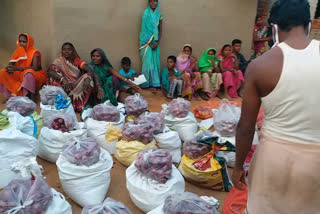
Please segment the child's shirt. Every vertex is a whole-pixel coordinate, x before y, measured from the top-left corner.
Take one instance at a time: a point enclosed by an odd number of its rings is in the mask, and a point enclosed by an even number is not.
[[[128,73],[125,73],[124,69],[123,68],[119,71],[119,75],[120,74],[125,77],[127,78],[131,78],[132,76],[136,74],[136,73],[133,69],[129,69]],[[129,85],[127,84],[129,83],[123,82],[125,81],[120,80],[120,87],[125,86]]]

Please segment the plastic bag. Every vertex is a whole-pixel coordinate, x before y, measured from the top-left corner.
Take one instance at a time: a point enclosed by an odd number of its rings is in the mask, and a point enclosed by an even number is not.
[[[154,180],[159,182],[160,183],[166,183],[168,179],[170,179],[171,174],[172,170],[172,157],[169,153],[168,151],[160,149],[148,149],[150,150],[145,150],[139,153],[135,162],[135,165],[138,170],[145,175]]]
[[[25,117],[20,114],[16,112],[11,112],[8,112],[7,116],[11,126],[16,128],[16,129],[21,131],[23,133],[35,137],[38,131],[38,128],[36,123],[32,115],[26,116]]]
[[[162,133],[155,135],[154,136],[155,139],[157,143],[157,146],[161,149],[165,149],[169,151],[169,152],[172,156],[172,161],[175,163],[179,163],[181,160],[181,141],[178,132],[174,131],[169,130],[171,129],[166,128],[163,133]]]
[[[195,110],[193,111],[195,115],[195,117],[202,119],[208,119],[213,117],[213,114],[212,109],[208,108],[195,108],[197,109],[193,109]]]
[[[142,113],[146,111],[148,107],[148,102],[144,99],[143,95],[142,97],[139,93],[134,94],[136,95],[129,96],[125,99],[125,103],[127,114],[130,115],[137,117],[139,117]]]
[[[246,213],[246,209],[248,197],[248,190],[246,185],[245,190],[240,190],[234,187],[231,190],[227,195],[224,202],[223,209],[223,214],[244,214]]]
[[[185,118],[188,114],[190,112],[191,104],[190,102],[182,98],[178,98],[173,100],[168,104],[169,108],[169,113],[178,118]]]
[[[69,142],[65,145],[64,150],[62,154],[70,163],[78,165],[82,165],[89,166],[93,165],[99,161],[100,152],[100,148],[96,140],[95,140],[91,138],[86,138],[84,139],[74,139]]]
[[[49,206],[52,200],[52,195],[50,187],[47,184],[42,178],[36,178],[34,181],[30,179],[20,179],[12,180],[0,193],[0,213],[5,213],[28,214],[42,214]]]
[[[87,128],[86,130],[83,123],[79,123],[79,129],[73,130],[69,132],[66,132],[62,133],[61,131],[50,129],[46,127],[42,128],[38,139],[39,151],[38,156],[42,157],[41,158],[50,162],[56,163],[56,162],[66,143],[75,138],[81,139],[82,138],[86,138],[87,136]]]
[[[157,148],[155,142],[153,141],[146,145],[139,141],[126,141],[122,140],[116,143],[116,151],[115,155],[114,155],[117,160],[124,165],[127,166],[131,165],[136,159],[138,154],[142,151],[148,149],[152,149],[152,148],[156,149]]]
[[[172,172],[169,180],[165,184],[161,184],[147,177],[143,174],[136,168],[134,162],[126,171],[126,185],[131,199],[135,205],[145,213],[146,213],[154,209],[160,205],[164,203],[165,199],[169,196],[176,193],[181,193],[185,191],[185,183],[184,179],[175,166],[172,166]]]
[[[27,97],[20,97],[16,96],[18,97],[11,97],[6,103],[6,107],[8,111],[11,111],[16,112],[22,115],[23,116],[27,116],[32,114],[36,109],[36,103]]]
[[[100,104],[93,107],[92,112],[92,117],[94,120],[110,122],[118,122],[120,119],[120,112],[117,108],[117,107],[109,103],[110,104],[104,103],[106,104]]]
[[[149,123],[153,124],[153,134],[157,134],[162,133],[165,127],[164,123],[164,119],[165,115],[163,113],[149,112],[145,114],[139,119],[139,123]]]
[[[102,204],[93,205],[84,207],[84,208],[81,213],[82,214],[132,214],[130,210],[122,203],[114,200],[114,199],[107,197]]]
[[[73,130],[75,125],[74,122],[73,117],[69,115],[61,113],[56,114],[51,116],[49,116],[43,119],[43,126],[44,126],[50,129],[58,130],[62,132],[68,132]]]
[[[111,179],[110,173],[113,166],[113,160],[110,154],[106,150],[101,150],[98,162],[90,166],[80,165],[76,165],[71,163],[62,155],[60,155],[57,161],[57,165],[59,177],[62,187],[65,193],[74,201],[83,207],[85,206],[98,204],[103,202],[108,191],[110,185]]]
[[[215,207],[210,204],[195,194],[190,192],[186,192],[178,194],[174,194],[166,198],[163,208],[164,213],[167,214],[174,214],[178,213],[189,214],[207,214],[218,213],[218,212]]]
[[[214,120],[214,125],[215,129],[221,136],[226,137],[234,136],[236,132],[237,125],[240,118],[241,111],[240,108],[236,107],[229,102],[228,100],[224,99],[222,101],[218,111],[215,113]]]
[[[55,86],[51,86],[47,85],[48,86],[43,86],[43,88],[39,91],[40,95],[41,103],[44,105],[54,105],[54,100],[56,100],[57,96],[57,95],[61,95],[62,97],[67,98],[68,97],[65,91],[60,87]]]
[[[212,146],[196,141],[198,140],[190,140],[192,141],[185,142],[183,145],[183,154],[192,159],[194,159],[206,154],[210,152],[212,148],[210,147]]]
[[[153,132],[154,125],[149,122],[145,122],[141,123],[140,120],[139,121],[135,121],[131,122],[125,124],[122,132],[122,136],[123,140],[130,141],[136,140],[140,141],[145,144],[147,144],[151,142],[154,139]]]
[[[64,195],[56,191],[55,189],[51,188],[52,196],[53,196],[52,201],[50,205],[45,213],[46,214],[72,214],[72,210],[71,206],[67,201],[64,196]]]

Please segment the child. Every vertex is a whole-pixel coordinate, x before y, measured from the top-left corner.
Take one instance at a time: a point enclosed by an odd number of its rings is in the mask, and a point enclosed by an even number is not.
[[[176,92],[179,97],[181,97],[182,94],[183,80],[180,73],[176,67],[176,57],[174,56],[169,56],[167,59],[167,66],[163,71],[161,75],[162,84],[162,88],[164,89],[166,94],[168,98],[173,98]]]
[[[131,61],[129,57],[123,57],[121,61],[122,67],[122,68],[119,72],[120,74],[128,79],[133,81],[135,76],[136,76],[136,72],[132,69],[131,68]],[[133,95],[134,94],[137,92],[127,83],[123,81],[120,81],[120,91],[128,93]]]

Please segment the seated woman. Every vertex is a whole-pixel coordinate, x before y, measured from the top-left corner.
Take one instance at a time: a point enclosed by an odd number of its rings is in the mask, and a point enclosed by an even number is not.
[[[244,80],[243,74],[242,73],[240,69],[239,71],[237,57],[233,54],[232,53],[232,46],[229,44],[225,44],[218,54],[219,60],[219,67],[223,77],[224,87],[227,92],[227,96],[229,96],[229,98],[235,98],[239,97],[237,92],[238,90],[241,86]]]
[[[47,84],[61,87],[67,92],[69,97],[71,98],[74,109],[79,112],[85,107],[91,95],[95,96],[99,99],[103,99],[104,95],[104,92],[100,84],[97,76],[84,61],[80,58],[72,44],[67,42],[62,45],[62,50],[61,54],[62,56],[55,60],[48,70],[47,75]]]
[[[92,60],[89,64],[90,68],[95,72],[98,77],[100,85],[102,86],[104,93],[104,97],[98,101],[100,102],[98,103],[104,102],[108,100],[114,105],[118,104],[116,96],[117,86],[115,85],[119,85],[119,79],[128,84],[135,90],[138,91],[140,90],[139,86],[136,85],[123,76],[113,69],[112,65],[111,64],[106,56],[104,51],[99,48],[97,48],[91,51],[91,60]]]
[[[177,65],[176,65],[179,70],[184,81],[182,82],[184,83],[183,88],[182,97],[187,97],[190,101],[193,97],[197,98],[201,94],[203,86],[200,73],[199,73],[197,60],[192,54],[192,49],[191,45],[187,44],[185,45],[184,45],[183,49],[177,58]]]
[[[41,67],[41,53],[37,50],[33,48],[34,41],[30,34],[20,34],[18,38],[17,44],[17,48],[11,58],[8,66],[4,69],[0,70],[0,92],[8,99],[12,96],[27,96],[33,100],[35,99],[35,94],[36,90],[40,89],[45,83],[46,79],[46,75],[45,71]]]
[[[201,73],[203,85],[203,92],[205,92],[204,96],[203,98],[207,100],[210,98],[215,98],[220,89],[221,84],[223,83],[222,76],[218,67],[218,59],[216,56],[216,49],[212,48],[208,48],[201,57],[199,61],[199,66]]]
[[[162,88],[165,95],[169,98],[174,98],[175,94],[180,97],[182,96],[183,80],[178,69],[176,67],[176,60],[177,60],[175,56],[169,56],[167,59],[167,67],[162,71],[161,76]]]

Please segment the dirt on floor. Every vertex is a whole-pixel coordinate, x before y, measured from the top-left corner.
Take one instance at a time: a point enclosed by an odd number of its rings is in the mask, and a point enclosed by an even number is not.
[[[131,200],[129,196],[128,192],[126,188],[126,182],[125,173],[126,167],[120,163],[114,158],[114,165],[111,171],[111,182],[110,187],[106,196],[122,202],[130,209],[133,214],[143,214],[143,212],[136,207]],[[82,209],[79,205],[72,201],[63,191],[62,187],[60,183],[56,165],[54,164],[38,158],[39,164],[43,166],[44,170],[43,176],[44,175],[49,186],[55,189],[59,192],[63,193],[72,206],[73,214],[80,214]],[[159,91],[155,94],[148,90],[144,90],[140,93],[145,97],[149,104],[149,110],[153,112],[161,112],[161,104],[169,103],[171,101],[162,95],[164,94]],[[227,192],[220,192],[200,187],[196,185],[186,182],[186,191],[192,192],[200,196],[212,196],[216,198],[220,203],[221,211]],[[195,100],[195,99],[191,101],[192,106],[192,110],[200,105],[206,101],[200,100]],[[0,108],[5,109],[4,99],[0,97]],[[38,106],[37,112],[40,113],[39,104]],[[214,100],[219,100],[221,99],[215,98]]]

